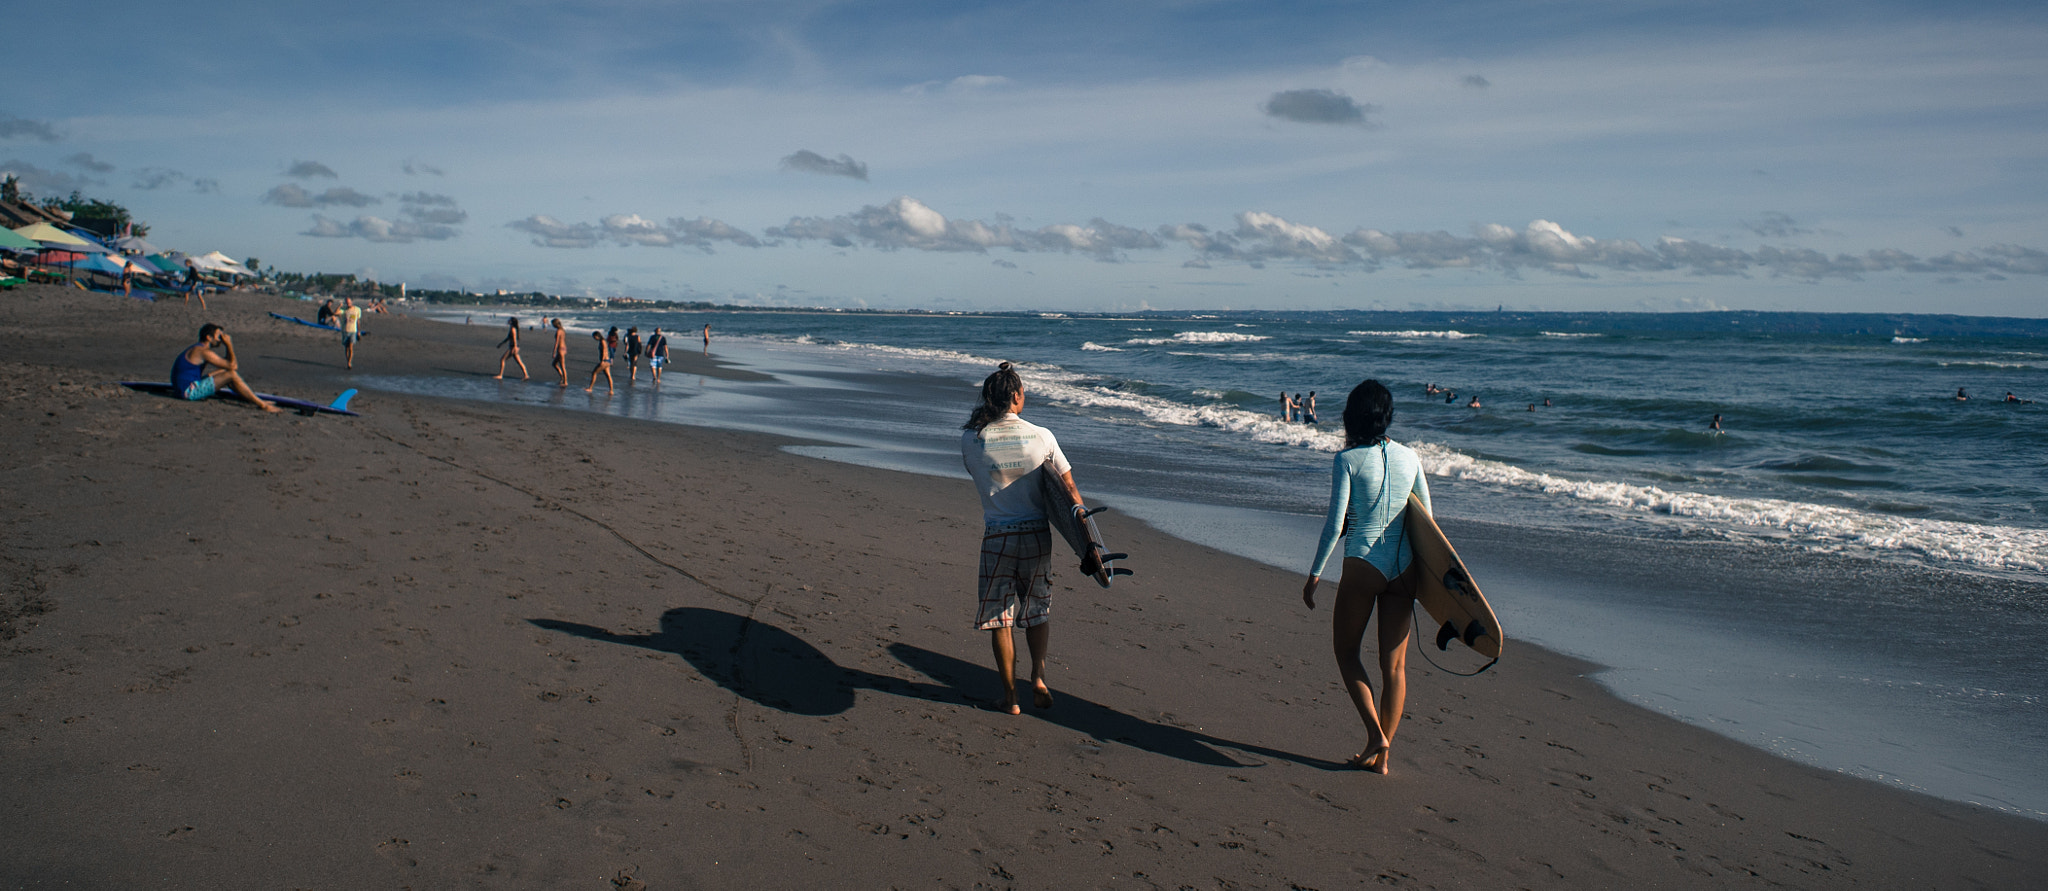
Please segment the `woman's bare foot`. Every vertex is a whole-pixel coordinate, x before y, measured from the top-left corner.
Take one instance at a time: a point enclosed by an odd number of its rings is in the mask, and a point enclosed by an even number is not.
[[[1053,707],[1054,701],[1053,695],[1042,679],[1034,681],[1033,699],[1035,707],[1039,709],[1049,709]]]
[[[1347,760],[1346,765],[1359,769],[1383,775],[1388,773],[1388,764],[1390,760],[1390,748],[1386,743],[1370,747]]]

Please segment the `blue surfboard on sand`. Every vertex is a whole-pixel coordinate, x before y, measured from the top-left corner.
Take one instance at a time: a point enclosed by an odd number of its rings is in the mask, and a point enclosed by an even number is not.
[[[340,332],[341,328],[331,325],[325,325],[295,317],[289,316],[274,312],[268,314],[273,318],[319,329]]]
[[[263,393],[255,394],[261,399],[308,416],[323,413],[354,417],[358,414],[348,409],[348,404],[359,391],[353,388],[344,391],[331,402],[325,405],[289,397]],[[178,395],[169,382],[121,381],[120,385],[142,392],[148,392],[171,396]],[[229,390],[222,390],[214,394],[216,398],[239,399],[238,395]]]

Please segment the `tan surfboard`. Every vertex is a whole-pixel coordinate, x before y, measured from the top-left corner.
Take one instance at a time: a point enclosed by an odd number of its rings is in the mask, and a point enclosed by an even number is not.
[[[1450,641],[1457,639],[1476,652],[1495,660],[1499,658],[1504,640],[1503,632],[1496,616],[1454,549],[1418,496],[1410,493],[1407,504],[1405,528],[1419,574],[1416,599],[1437,625],[1436,644],[1439,650],[1446,650]]]

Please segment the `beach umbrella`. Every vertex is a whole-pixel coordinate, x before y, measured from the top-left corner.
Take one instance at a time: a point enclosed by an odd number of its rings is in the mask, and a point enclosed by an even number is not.
[[[119,277],[129,267],[125,262],[107,255],[86,255],[74,261],[74,269],[97,272]]]
[[[39,222],[34,224],[17,228],[12,230],[17,234],[45,245],[61,246],[66,249],[91,253],[109,253],[108,249],[91,241],[64,231],[46,222]]]
[[[23,250],[36,250],[40,248],[40,244],[32,239],[5,228],[0,228],[0,249]]]
[[[203,268],[235,275],[251,276],[255,274],[240,263],[227,256],[219,251],[214,251],[200,257],[191,258]]]
[[[131,235],[114,240],[112,244],[118,251],[128,254],[149,254],[160,253],[159,249],[140,237]]]
[[[158,253],[143,257],[142,260],[145,265],[152,265],[162,272],[182,272],[184,266],[179,262],[171,258],[168,254]]]

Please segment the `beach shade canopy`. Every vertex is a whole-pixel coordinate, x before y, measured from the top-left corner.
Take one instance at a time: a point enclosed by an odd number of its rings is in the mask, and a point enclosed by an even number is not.
[[[160,252],[158,248],[138,236],[126,236],[113,241],[112,246],[122,253],[135,254],[152,254]]]
[[[12,230],[17,234],[45,245],[59,246],[66,249],[91,253],[108,253],[108,249],[91,241],[64,231],[46,222],[39,222],[31,225],[17,228]]]
[[[253,277],[254,273],[238,262],[218,251],[214,251],[202,256],[189,258],[196,264],[205,269],[234,275],[249,276]]]
[[[152,265],[163,272],[182,272],[184,264],[167,254],[160,253],[148,255],[142,258],[142,265]]]
[[[105,255],[87,255],[75,261],[74,268],[80,270],[98,272],[115,276],[121,275],[127,268],[127,264],[121,260]]]
[[[5,228],[0,228],[0,249],[23,250],[36,250],[40,248],[40,244],[32,239]]]

